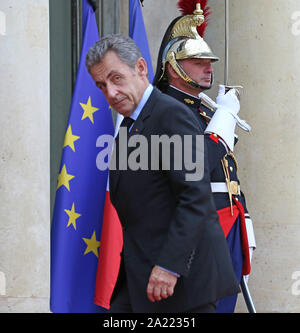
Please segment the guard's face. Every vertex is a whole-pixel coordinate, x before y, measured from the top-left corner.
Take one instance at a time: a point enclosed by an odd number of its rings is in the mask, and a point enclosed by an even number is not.
[[[134,70],[120,60],[116,53],[112,51],[108,51],[101,62],[90,69],[90,73],[97,86],[103,93],[111,107],[123,116],[127,117],[131,115],[138,105],[145,89],[145,77],[147,77],[147,67],[143,58],[138,59]]]
[[[190,78],[191,78],[201,86],[206,88],[210,88],[211,86],[213,72],[213,68],[210,59],[204,59],[191,58],[187,59],[181,60],[179,62],[181,66]]]

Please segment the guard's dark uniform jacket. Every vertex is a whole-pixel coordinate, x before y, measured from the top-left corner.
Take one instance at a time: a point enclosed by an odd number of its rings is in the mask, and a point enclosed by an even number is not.
[[[255,248],[255,241],[252,224],[246,205],[246,201],[244,196],[240,189],[240,183],[237,174],[238,165],[235,157],[226,147],[225,143],[215,134],[205,134],[206,146],[208,150],[209,165],[212,190],[216,208],[219,214],[220,222],[227,240],[230,251],[233,264],[238,281],[241,280],[242,275],[248,275],[250,271],[249,247]],[[187,105],[196,116],[199,121],[200,125],[204,131],[208,123],[214,114],[214,111],[207,106],[199,99],[170,86],[165,93],[173,97]],[[236,302],[237,295],[221,299],[217,305],[217,312],[233,312]],[[228,192],[228,186],[230,186],[230,192]],[[235,139],[235,144],[237,143],[237,139]]]

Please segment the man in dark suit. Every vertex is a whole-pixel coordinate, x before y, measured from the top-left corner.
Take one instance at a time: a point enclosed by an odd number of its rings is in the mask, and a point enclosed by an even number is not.
[[[119,216],[122,225],[124,242],[121,267],[110,311],[114,312],[215,312],[215,304],[218,298],[237,293],[239,289],[234,273],[224,234],[219,223],[211,192],[207,158],[202,146],[197,145],[197,137],[202,132],[196,118],[186,106],[156,89],[149,82],[147,76],[147,65],[135,43],[130,38],[117,35],[111,35],[103,38],[91,48],[87,56],[86,64],[91,76],[110,104],[116,111],[124,116],[124,121],[120,128],[127,127],[129,140],[137,135],[142,136],[147,143],[146,156],[149,157],[147,166],[133,170],[129,168],[118,168],[118,156],[115,170],[110,170],[110,190],[111,200]],[[203,173],[200,177],[188,180],[192,173],[182,154],[181,163],[182,168],[175,167],[180,151],[185,148],[184,144],[179,148],[170,149],[169,166],[164,165],[165,157],[160,149],[155,149],[153,137],[172,138],[175,134],[183,143],[187,135],[192,139],[189,149],[194,161],[202,152]],[[121,149],[122,136],[116,138],[116,150]],[[128,156],[133,151],[133,147],[128,147]]]

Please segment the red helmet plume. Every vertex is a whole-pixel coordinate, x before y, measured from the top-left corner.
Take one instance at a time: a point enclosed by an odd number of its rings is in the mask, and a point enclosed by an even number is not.
[[[200,3],[203,14],[205,18],[205,20],[203,24],[200,25],[202,26],[197,27],[197,30],[200,36],[203,37],[208,23],[208,17],[210,14],[210,9],[207,5],[208,0],[179,0],[177,4],[177,6],[183,15],[192,15],[194,11],[196,8],[196,3]]]

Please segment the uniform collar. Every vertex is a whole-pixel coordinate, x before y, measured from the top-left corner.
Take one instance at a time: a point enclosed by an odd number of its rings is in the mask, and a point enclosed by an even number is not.
[[[175,87],[170,85],[171,86],[168,86],[166,93],[171,96],[175,98],[190,107],[199,108],[200,106],[200,102],[201,102],[199,98],[185,92]]]

